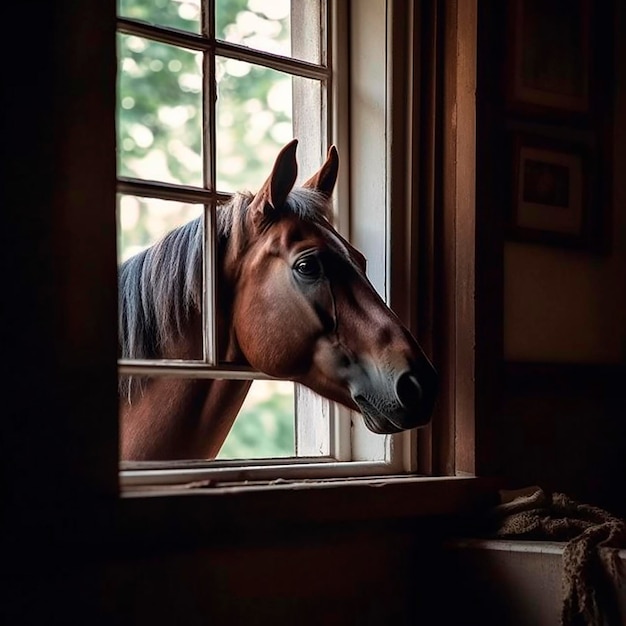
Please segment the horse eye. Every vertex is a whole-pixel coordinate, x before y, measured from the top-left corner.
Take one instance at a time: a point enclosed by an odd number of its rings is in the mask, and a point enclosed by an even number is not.
[[[320,261],[314,256],[308,256],[297,261],[295,265],[295,270],[302,276],[306,278],[319,278],[322,274],[322,267]]]

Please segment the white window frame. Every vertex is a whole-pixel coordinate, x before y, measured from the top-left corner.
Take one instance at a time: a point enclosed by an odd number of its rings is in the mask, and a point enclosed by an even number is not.
[[[394,242],[411,232],[411,211],[408,204],[393,209],[403,217],[392,219],[393,184],[406,178],[406,159],[392,158],[392,148],[406,152],[410,148],[406,137],[400,137],[394,126],[395,110],[407,108],[407,102],[399,103],[394,96],[393,80],[398,80],[396,68],[400,59],[407,59],[412,40],[410,29],[400,43],[392,34],[393,19],[409,19],[413,7],[388,0],[359,0],[358,8],[342,0],[328,0],[328,22],[331,34],[328,53],[333,76],[331,81],[328,142],[338,145],[341,161],[340,173],[335,193],[336,226],[368,257],[368,276],[387,303],[402,300],[393,296],[414,283],[417,269],[405,251],[411,246],[400,246],[404,253],[393,260],[395,276],[402,269],[402,284],[391,282],[391,254]],[[410,473],[416,470],[416,431],[392,435],[376,435],[368,431],[359,415],[298,387],[296,396],[296,451],[298,458],[282,459],[230,460],[143,464],[141,469],[121,469],[121,484],[126,487],[176,483],[209,479],[224,481],[342,477]],[[153,373],[155,365],[161,374],[217,377],[268,378],[257,372],[216,368],[214,334],[207,336],[209,366],[160,362],[120,362],[120,373]],[[215,202],[209,202],[205,227],[207,250],[215,254],[210,228],[215,219]],[[206,289],[207,320],[216,305],[214,289]],[[408,322],[409,306],[405,297],[404,310],[396,312]],[[117,190],[132,193],[126,181],[122,181]],[[349,90],[335,89],[349,84]]]

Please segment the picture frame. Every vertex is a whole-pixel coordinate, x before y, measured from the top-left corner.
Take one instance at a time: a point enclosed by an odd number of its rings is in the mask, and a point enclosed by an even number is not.
[[[602,223],[601,211],[604,205],[600,200],[591,207],[591,192],[595,181],[589,147],[583,143],[524,133],[513,133],[512,199],[508,222],[508,239],[592,251],[597,249],[598,225]]]
[[[591,52],[592,0],[572,0],[567,3],[567,11],[562,10],[562,3],[539,0],[509,0],[507,84],[507,100],[510,109],[522,113],[580,117],[589,114],[591,109],[590,96],[591,71],[592,65]]]

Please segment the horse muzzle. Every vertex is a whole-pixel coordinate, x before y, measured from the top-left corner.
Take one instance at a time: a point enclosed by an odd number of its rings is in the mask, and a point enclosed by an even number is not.
[[[365,424],[370,431],[379,434],[390,434],[425,426],[430,422],[437,394],[437,373],[429,362],[418,367],[409,368],[399,372],[371,367],[361,369],[361,374],[351,381],[350,387],[353,400],[363,415]]]

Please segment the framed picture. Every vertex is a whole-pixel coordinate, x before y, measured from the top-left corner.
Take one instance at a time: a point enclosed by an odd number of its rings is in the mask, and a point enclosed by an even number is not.
[[[507,86],[507,96],[510,107],[521,112],[581,115],[587,114],[590,108],[591,26],[591,0],[509,0],[509,56]]]
[[[569,247],[594,249],[594,238],[597,231],[594,225],[599,223],[599,215],[591,216],[590,191],[593,177],[590,168],[589,150],[586,145],[516,132],[513,143],[512,202],[509,219],[508,232],[510,239]],[[600,201],[595,207],[596,211],[603,205]]]

